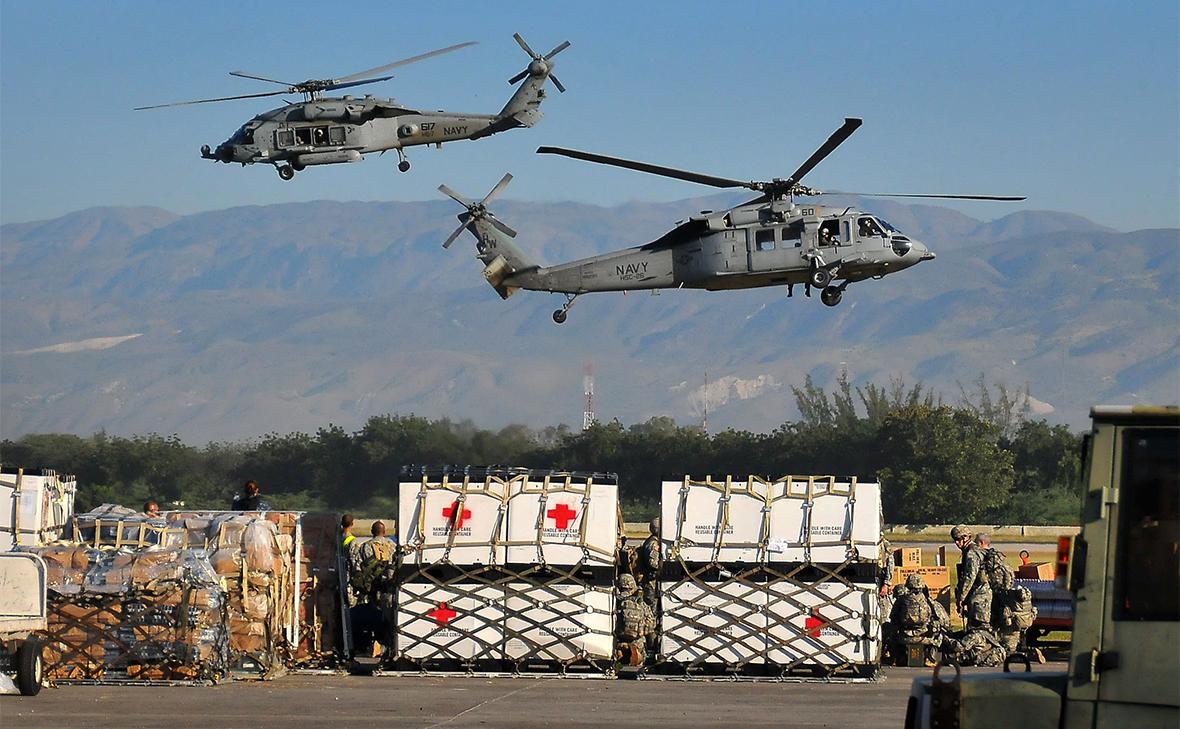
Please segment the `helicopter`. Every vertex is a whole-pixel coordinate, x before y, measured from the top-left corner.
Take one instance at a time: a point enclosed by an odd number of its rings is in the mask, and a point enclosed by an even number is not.
[[[564,323],[573,303],[582,293],[675,288],[695,288],[713,291],[787,285],[789,297],[796,283],[821,289],[820,301],[830,307],[838,306],[849,284],[890,275],[936,257],[924,244],[906,235],[879,216],[847,207],[830,207],[794,199],[832,194],[1009,201],[1025,200],[1024,196],[825,192],[800,184],[803,178],[863,124],[860,118],[848,118],[791,176],[767,181],[742,181],[563,148],[539,147],[537,153],[555,154],[723,188],[747,188],[761,194],[754,199],[724,211],[704,211],[681,222],[664,235],[646,244],[553,266],[538,266],[513,242],[517,232],[495,217],[486,207],[513,179],[508,173],[481,201],[470,201],[441,184],[439,190],[464,206],[459,226],[442,245],[447,249],[465,229],[475,235],[477,257],[484,265],[484,276],[504,300],[520,289],[565,294],[566,302],[551,315],[556,324]]]
[[[508,80],[512,86],[523,80],[498,115],[422,111],[403,107],[394,98],[323,96],[327,92],[388,80],[393,75],[381,75],[393,69],[474,45],[474,41],[453,45],[338,78],[314,79],[293,83],[241,71],[231,71],[230,75],[279,84],[287,88],[275,91],[136,107],[141,110],[301,93],[305,99],[259,114],[239,128],[233,135],[213,149],[208,145],[201,146],[201,158],[219,162],[249,164],[262,163],[274,165],[281,180],[289,180],[308,166],[362,161],[365,154],[395,150],[399,157],[398,170],[406,173],[411,167],[404,150],[411,146],[433,144],[440,148],[444,142],[479,139],[510,129],[533,126],[542,119],[541,105],[546,96],[545,81],[550,81],[563,94],[566,88],[553,73],[554,57],[571,45],[566,40],[544,55],[537,54],[517,32],[513,37],[531,59],[526,68]]]

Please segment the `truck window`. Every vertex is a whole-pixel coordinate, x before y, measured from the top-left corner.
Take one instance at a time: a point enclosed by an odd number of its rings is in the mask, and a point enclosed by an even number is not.
[[[1124,436],[1122,477],[1119,495],[1119,530],[1115,560],[1117,565],[1113,619],[1127,621],[1180,621],[1180,558],[1177,551],[1180,540],[1180,434],[1174,429],[1127,429]]]

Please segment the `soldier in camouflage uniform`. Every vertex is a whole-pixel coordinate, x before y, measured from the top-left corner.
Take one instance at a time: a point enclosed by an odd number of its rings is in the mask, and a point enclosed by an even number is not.
[[[971,530],[965,525],[957,525],[951,531],[951,537],[961,550],[962,555],[958,570],[958,580],[954,595],[957,607],[963,616],[968,629],[990,627],[992,594],[986,572],[983,568],[984,554],[977,544],[972,540]]]
[[[892,629],[894,645],[891,650],[894,657],[904,654],[904,646],[908,644],[920,644],[936,648],[941,648],[950,625],[949,617],[941,604],[932,599],[922,576],[918,574],[910,574],[905,584],[905,591],[894,604],[889,620]]]
[[[371,538],[358,546],[359,539],[351,543],[356,554],[350,554],[350,562],[354,569],[349,579],[358,603],[352,610],[354,630],[359,642],[373,641],[372,652],[374,656],[380,655],[381,645],[392,645],[391,628],[394,622],[394,594],[392,588],[392,580],[398,552],[396,544],[386,534],[385,524],[381,521],[375,521],[371,529]]]
[[[646,661],[646,643],[655,630],[655,616],[639,593],[638,586],[633,576],[624,573],[619,579],[617,586],[618,597],[617,606],[616,634],[620,643],[620,647],[628,650],[624,655],[626,664],[632,666],[642,666]]]
[[[988,628],[984,627],[969,628],[960,639],[947,638],[942,645],[943,661],[952,660],[962,666],[996,666],[1002,663],[1006,656],[1005,649]]]
[[[642,544],[638,554],[639,559],[640,581],[644,600],[653,613],[657,612],[658,598],[658,583],[661,564],[660,519],[658,515],[649,522],[649,535]]]

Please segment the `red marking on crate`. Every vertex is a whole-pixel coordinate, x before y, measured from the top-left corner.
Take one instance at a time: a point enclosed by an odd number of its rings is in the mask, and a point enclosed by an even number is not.
[[[442,510],[442,515],[453,523],[453,528],[457,529],[462,528],[463,520],[472,517],[472,512],[468,509],[464,508],[459,512],[459,502],[455,500],[450,507],[447,507]]]
[[[829,624],[828,620],[819,616],[818,609],[813,609],[810,615],[805,618],[805,628],[809,636],[817,638],[819,637],[823,628]]]
[[[436,609],[426,614],[426,616],[432,618],[439,624],[444,626],[457,616],[457,612],[448,608],[446,602],[441,602]]]
[[[553,509],[547,510],[546,516],[554,520],[558,529],[567,529],[570,522],[574,520],[577,515],[577,511],[569,508],[566,504],[560,504]]]

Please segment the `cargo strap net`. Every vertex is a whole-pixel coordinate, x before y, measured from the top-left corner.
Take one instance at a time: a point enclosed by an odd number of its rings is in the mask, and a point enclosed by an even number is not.
[[[859,676],[875,672],[880,660],[880,615],[873,581],[849,579],[853,574],[875,571],[881,544],[853,539],[857,478],[849,477],[844,484],[834,476],[788,476],[771,481],[752,476],[743,481],[685,478],[680,489],[676,530],[660,583],[662,644],[671,653],[660,656],[657,666],[667,672],[691,673],[708,670],[787,677],[804,674],[832,677]],[[802,521],[797,543],[802,548],[803,562],[769,562],[776,545],[771,536],[771,512],[777,502],[788,499],[802,501]],[[721,510],[711,543],[692,540],[684,531],[689,491],[695,488],[717,491]],[[813,539],[811,521],[815,499],[831,494],[846,497],[844,528],[840,537]],[[732,541],[724,538],[731,523],[730,500],[737,495],[763,502],[757,541]],[[722,548],[756,550],[757,561],[731,564],[722,561]],[[843,546],[843,562],[815,563],[812,555],[818,548]],[[689,562],[683,552],[686,548],[712,547],[708,562]]]
[[[176,682],[217,681],[225,676],[228,648],[223,611],[224,596],[216,587],[183,586],[160,591],[140,590],[114,594],[53,595],[49,605],[48,628],[41,634],[45,640],[45,673],[50,680],[68,682],[100,682],[139,680]]]
[[[453,480],[446,474],[439,481],[431,481],[428,476],[423,476],[417,495],[419,506],[417,510],[417,541],[408,546],[421,547],[425,542],[427,510],[424,503],[430,492],[444,491],[454,493],[454,514],[461,515],[469,497],[475,495],[489,498],[497,503],[496,527],[488,543],[492,563],[496,562],[496,548],[507,547],[535,546],[540,556],[539,562],[544,566],[544,524],[548,508],[547,501],[555,494],[574,494],[580,498],[584,515],[590,503],[594,478],[570,473],[535,475],[522,474],[508,477],[486,475],[482,481],[468,476]],[[538,495],[538,504],[534,539],[510,539],[503,532],[506,527],[505,517],[511,501],[517,495]],[[582,551],[584,561],[593,556],[607,562],[614,562],[614,550],[590,543],[588,537],[589,519],[581,518],[577,543]],[[440,562],[450,564],[458,529],[452,528],[448,534]]]
[[[438,569],[425,568],[406,576],[398,585],[398,621],[394,667],[425,672],[432,670],[473,672],[489,670],[516,674],[537,671],[558,673],[612,670],[614,615],[613,587],[610,581],[587,581],[582,567],[535,566],[517,570],[488,566],[450,567],[443,576]],[[424,614],[408,614],[414,608],[431,608]]]
[[[858,478],[849,476],[845,482],[834,476],[784,476],[773,481],[754,476],[735,482],[732,476],[727,476],[723,482],[715,481],[709,475],[702,482],[686,476],[679,490],[678,518],[675,539],[671,547],[670,559],[676,560],[686,546],[699,547],[708,545],[683,533],[690,489],[704,489],[719,492],[720,518],[712,540],[712,562],[719,562],[722,548],[757,549],[759,561],[766,561],[776,545],[771,536],[771,514],[776,502],[791,500],[802,502],[803,517],[798,542],[804,549],[804,561],[811,562],[813,550],[821,547],[842,546],[846,547],[845,560],[858,561],[862,553],[870,560],[877,560],[880,548],[879,542],[856,541],[852,526],[855,522]],[[743,496],[762,502],[759,540],[742,542],[726,540],[724,535],[731,524],[730,503],[734,496]],[[840,536],[827,539],[813,539],[812,519],[815,499],[830,495],[846,497],[845,527]]]

